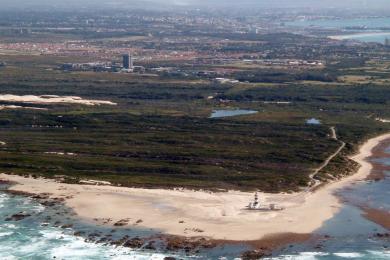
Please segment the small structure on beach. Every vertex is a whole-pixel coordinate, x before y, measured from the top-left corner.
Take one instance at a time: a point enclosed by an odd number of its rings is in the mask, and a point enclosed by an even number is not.
[[[283,207],[279,207],[275,204],[263,205],[260,204],[259,199],[258,193],[256,192],[254,196],[254,198],[253,202],[250,202],[248,206],[246,208],[247,210],[260,211],[280,211],[284,209]]]

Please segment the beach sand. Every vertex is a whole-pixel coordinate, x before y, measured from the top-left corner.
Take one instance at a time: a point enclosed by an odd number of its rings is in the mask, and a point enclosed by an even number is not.
[[[16,191],[35,193],[50,193],[54,197],[66,198],[64,204],[75,211],[80,218],[96,223],[96,218],[100,224],[106,219],[113,220],[105,225],[111,225],[123,219],[128,219],[128,225],[155,229],[165,234],[192,237],[200,236],[212,239],[245,241],[261,239],[271,234],[291,233],[296,234],[308,234],[321,227],[323,223],[339,211],[341,203],[334,193],[338,190],[354,183],[365,179],[370,173],[372,166],[366,159],[372,155],[372,150],[381,142],[390,138],[390,133],[368,140],[360,149],[360,153],[351,158],[362,165],[356,174],[329,184],[313,192],[304,192],[292,194],[273,194],[259,193],[260,203],[266,204],[275,203],[279,206],[285,207],[285,210],[276,212],[263,212],[249,211],[244,209],[253,198],[253,193],[234,191],[215,193],[203,191],[128,188],[108,186],[76,185],[58,183],[53,180],[26,178],[18,176],[1,174],[0,179],[16,182],[10,189]]]

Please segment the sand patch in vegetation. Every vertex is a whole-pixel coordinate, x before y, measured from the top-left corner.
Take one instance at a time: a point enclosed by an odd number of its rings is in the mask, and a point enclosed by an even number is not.
[[[49,109],[45,108],[33,107],[24,106],[8,105],[1,105],[0,108],[0,110],[9,109],[19,109],[36,110],[45,110],[45,111]]]
[[[50,104],[55,103],[74,104],[78,104],[90,106],[101,105],[118,105],[115,103],[110,101],[98,100],[94,100],[84,99],[80,97],[74,96],[68,96],[46,95],[37,96],[33,95],[23,95],[21,96],[9,94],[0,95],[0,101],[7,102],[18,102],[34,104]]]

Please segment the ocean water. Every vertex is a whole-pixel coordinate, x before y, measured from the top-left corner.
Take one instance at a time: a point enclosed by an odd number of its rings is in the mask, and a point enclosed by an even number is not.
[[[355,27],[356,28],[360,27],[367,29],[373,29],[390,28],[390,17],[383,18],[371,18],[349,19],[331,19],[309,20],[299,20],[287,23],[287,25],[293,26],[306,27],[312,27],[335,28],[339,29]]]
[[[72,259],[78,260],[91,259],[111,259],[115,260],[124,259],[132,259],[136,260],[151,259],[155,260],[164,259],[165,255],[161,253],[142,252],[120,247],[108,246],[87,242],[81,237],[73,236],[74,231],[70,228],[64,230],[62,228],[44,225],[46,216],[51,214],[55,215],[55,212],[49,212],[44,207],[30,199],[17,196],[13,196],[0,192],[0,260],[27,259],[31,260],[58,259]],[[6,217],[19,212],[30,213],[32,216],[19,221],[5,221]]]
[[[348,34],[339,36],[338,35],[339,39],[344,39],[357,40],[363,42],[374,42],[378,43],[385,44],[386,39],[390,39],[390,32],[385,33],[383,32],[377,32],[373,33],[369,33],[353,34]]]
[[[338,36],[342,39],[347,39],[356,40],[364,42],[373,42],[380,43],[384,44],[386,39],[390,38],[390,34],[389,30],[382,30],[385,28],[390,28],[390,18],[365,18],[361,19],[334,19],[306,20],[300,20],[287,23],[287,25],[291,26],[306,27],[319,27],[331,29],[342,29],[346,31],[345,35]],[[356,33],[356,28],[361,29],[361,33]]]

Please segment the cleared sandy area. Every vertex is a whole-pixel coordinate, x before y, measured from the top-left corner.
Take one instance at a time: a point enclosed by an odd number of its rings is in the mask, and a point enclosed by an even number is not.
[[[75,156],[78,154],[66,152],[45,152],[44,154],[59,155],[64,156],[68,155],[66,156]]]
[[[36,110],[49,110],[45,108],[32,107],[24,106],[8,105],[0,105],[0,110],[9,109],[19,109]]]
[[[390,119],[388,119],[376,118],[377,121],[384,123],[390,123]]]
[[[30,95],[23,95],[21,96],[9,94],[0,95],[0,101],[13,102],[17,102],[35,104],[47,104],[58,103],[79,104],[91,106],[98,105],[118,105],[110,101],[98,100],[94,100],[84,99],[80,97],[74,96],[67,96],[45,95],[40,96]]]
[[[362,165],[359,171],[354,175],[328,185],[314,192],[305,192],[293,194],[271,194],[259,193],[260,202],[266,204],[275,203],[286,208],[285,210],[276,212],[264,212],[248,211],[244,209],[253,198],[254,193],[248,193],[233,191],[222,193],[213,193],[201,191],[127,188],[107,186],[77,185],[61,184],[52,180],[36,179],[1,174],[0,179],[18,182],[10,189],[32,193],[51,193],[53,197],[69,197],[65,201],[66,205],[72,208],[83,219],[94,222],[94,219],[100,219],[99,224],[108,219],[112,220],[106,225],[112,225],[119,220],[128,219],[129,225],[136,225],[141,227],[157,229],[166,234],[189,236],[202,236],[217,239],[240,240],[255,240],[260,239],[269,234],[284,233],[295,233],[302,234],[309,233],[315,230],[340,210],[341,203],[333,193],[339,189],[365,179],[372,169],[372,165],[365,160],[372,154],[372,149],[382,141],[390,138],[390,133],[367,141],[361,148],[359,154],[352,158]]]

